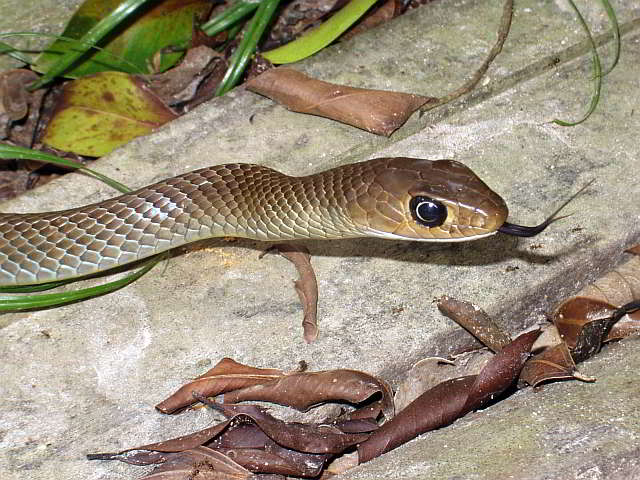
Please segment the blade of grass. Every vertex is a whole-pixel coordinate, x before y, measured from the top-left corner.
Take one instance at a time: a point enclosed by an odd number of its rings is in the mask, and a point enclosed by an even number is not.
[[[259,6],[259,2],[249,2],[242,0],[237,0],[228,8],[212,19],[202,25],[200,28],[203,32],[210,36],[214,36],[223,31],[228,29],[238,22],[246,17]]]
[[[27,56],[23,54],[17,49],[10,45],[0,41],[0,54],[6,54],[17,60],[29,65],[32,63],[32,59]]]
[[[106,35],[141,6],[151,0],[125,0],[109,15],[101,20],[82,37],[79,41],[83,48],[76,50],[71,50],[65,54],[36,82],[29,87],[34,90],[48,83],[65,71]]]
[[[61,158],[42,152],[22,147],[0,143],[0,158],[5,159],[26,159],[38,161],[45,163],[51,163],[73,169],[78,169],[87,175],[97,179],[105,183],[115,189],[123,193],[127,193],[132,190],[124,185],[100,173],[86,167],[81,163],[66,159]]]
[[[217,96],[223,95],[237,84],[246,67],[249,62],[251,55],[255,52],[258,42],[267,26],[271,20],[280,0],[262,0],[257,10],[252,19],[244,36],[230,60],[230,65],[226,72],[224,77],[216,91]]]
[[[602,75],[604,76],[609,74],[616,66],[619,60],[621,47],[621,40],[620,35],[619,24],[614,10],[608,0],[600,0],[609,18],[611,25],[613,35],[614,39],[614,57],[613,61],[611,65]]]
[[[163,255],[159,258],[155,258],[148,262],[138,270],[129,274],[121,279],[116,280],[103,285],[65,292],[50,294],[33,295],[12,297],[13,296],[0,296],[0,312],[7,312],[56,307],[110,293],[126,286],[135,281],[148,272],[165,257]]]
[[[586,121],[595,110],[599,101],[601,91],[602,79],[602,73],[600,59],[597,50],[596,44],[585,20],[573,0],[568,0],[570,5],[574,10],[583,28],[586,32],[591,45],[592,59],[594,74],[593,82],[594,84],[594,89],[589,108],[582,118],[574,122],[569,122],[554,118],[553,123],[562,126],[576,126]]]
[[[0,33],[0,38],[4,38],[17,36],[19,37],[34,36],[50,38],[76,44],[79,49],[86,46],[84,54],[91,49],[101,51],[106,55],[118,60],[131,66],[137,68],[135,64],[125,59],[118,55],[116,55],[101,47],[89,44],[85,44],[80,40],[60,35],[49,34],[37,32],[10,32],[8,33]],[[46,50],[46,48],[41,50],[20,50],[23,51],[27,51],[31,53],[41,53]],[[30,59],[25,59],[24,61],[30,64],[34,63],[34,61]],[[7,44],[0,42],[0,45],[6,45],[15,51],[15,49]],[[0,48],[0,54],[5,53]],[[31,84],[30,89],[34,89]]]
[[[335,40],[366,12],[372,5],[376,3],[376,0],[351,0],[348,4],[326,21],[303,36],[287,44],[261,54],[266,59],[275,64],[283,64],[295,62],[308,57],[325,47]]]
[[[20,293],[30,293],[43,291],[52,289],[78,280],[76,279],[69,279],[71,280],[58,281],[54,281],[41,284],[33,285],[4,286],[0,287],[0,293],[7,293],[11,294]]]

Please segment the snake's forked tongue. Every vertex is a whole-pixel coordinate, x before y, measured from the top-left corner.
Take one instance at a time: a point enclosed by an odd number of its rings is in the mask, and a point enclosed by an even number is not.
[[[544,221],[538,225],[534,226],[525,226],[504,222],[502,226],[498,229],[499,232],[520,237],[531,237],[536,235],[545,230],[548,226],[556,221],[571,215],[571,214],[561,216],[557,216],[561,211],[565,207],[579,195],[596,180],[594,179],[585,184],[581,189],[571,196]]]

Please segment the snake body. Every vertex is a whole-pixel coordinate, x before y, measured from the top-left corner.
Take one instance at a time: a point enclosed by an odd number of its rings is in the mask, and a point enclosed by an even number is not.
[[[506,220],[508,211],[503,199],[491,190],[466,166],[451,160],[432,161],[408,158],[382,158],[359,163],[347,165],[304,177],[292,177],[260,165],[234,164],[214,166],[183,174],[99,203],[57,212],[25,214],[0,214],[0,285],[29,285],[83,276],[121,266],[197,240],[213,237],[230,236],[269,241],[301,239],[331,239],[373,236],[386,238],[431,241],[463,241],[487,236],[496,232]],[[415,200],[425,198],[445,207],[438,226],[423,226],[416,217]]]

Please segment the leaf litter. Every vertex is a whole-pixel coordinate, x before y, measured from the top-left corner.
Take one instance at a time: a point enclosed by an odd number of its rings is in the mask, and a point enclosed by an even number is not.
[[[339,473],[371,460],[428,431],[446,426],[463,416],[498,400],[510,389],[537,386],[548,381],[573,379],[595,381],[576,370],[576,363],[597,352],[603,342],[616,339],[623,335],[611,336],[612,326],[622,320],[637,326],[640,303],[636,300],[640,276],[639,247],[629,250],[634,256],[627,262],[560,304],[554,313],[554,323],[521,334],[513,340],[481,309],[469,303],[446,296],[437,301],[439,308],[491,349],[466,352],[451,359],[429,358],[417,363],[397,390],[395,400],[390,386],[383,380],[363,372],[353,370],[305,371],[306,365],[288,372],[278,369],[253,367],[225,358],[210,370],[188,383],[155,407],[162,413],[173,413],[199,401],[220,414],[226,419],[190,434],[113,453],[89,454],[91,460],[117,460],[134,465],[157,465],[156,469],[144,479],[162,480],[259,478],[263,475],[282,475],[301,478],[311,478]],[[265,406],[243,403],[248,401],[270,402],[305,411],[323,403],[336,402],[343,407],[343,413],[318,423],[284,421],[274,417]],[[626,328],[626,334],[639,334],[639,329]]]

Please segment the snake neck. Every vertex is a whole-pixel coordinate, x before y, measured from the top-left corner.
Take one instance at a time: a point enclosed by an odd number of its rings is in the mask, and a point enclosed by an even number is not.
[[[339,179],[318,176],[290,177],[265,167],[246,164],[233,164],[206,168],[175,177],[118,197],[82,207],[63,211],[38,214],[0,214],[0,285],[33,284],[87,275],[130,263],[194,241],[212,237],[230,236],[272,241],[312,238],[341,238],[361,235],[361,229],[349,218],[344,196],[330,194],[340,190]]]

